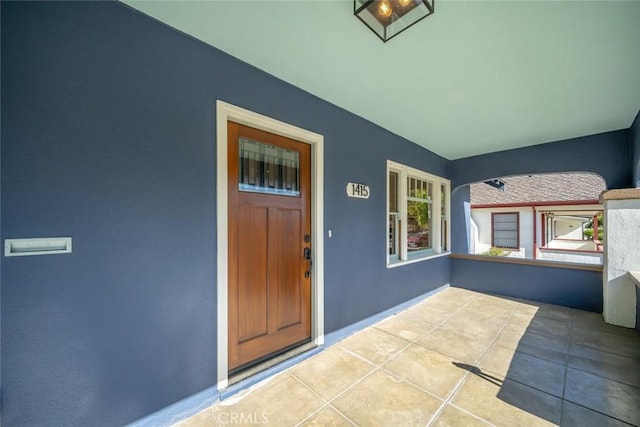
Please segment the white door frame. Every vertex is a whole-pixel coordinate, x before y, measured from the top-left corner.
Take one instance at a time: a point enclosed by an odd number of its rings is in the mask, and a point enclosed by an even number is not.
[[[216,151],[217,155],[216,166],[217,189],[216,193],[217,221],[217,379],[217,390],[224,390],[228,385],[228,211],[227,122],[232,121],[300,141],[311,145],[311,206],[312,240],[311,244],[313,260],[311,297],[312,301],[311,338],[316,345],[322,345],[324,341],[324,301],[323,194],[323,136],[218,100],[216,104],[216,124],[217,128]]]

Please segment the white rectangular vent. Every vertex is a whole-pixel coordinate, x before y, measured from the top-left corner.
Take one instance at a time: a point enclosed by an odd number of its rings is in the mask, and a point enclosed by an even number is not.
[[[72,251],[72,237],[57,237],[55,238],[37,238],[15,239],[5,239],[5,256],[17,256],[40,255],[71,253]]]

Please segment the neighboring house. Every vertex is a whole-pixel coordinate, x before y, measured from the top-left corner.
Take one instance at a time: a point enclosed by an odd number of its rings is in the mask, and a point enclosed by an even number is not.
[[[498,179],[503,185],[500,189],[484,182],[471,185],[470,253],[484,254],[492,248],[503,248],[503,254],[510,257],[593,264],[602,264],[602,244],[597,238],[600,229],[599,218],[602,214],[602,206],[598,200],[600,193],[606,189],[604,181],[598,175],[587,173],[562,173],[556,174],[522,175]],[[585,229],[593,230],[590,238]]]

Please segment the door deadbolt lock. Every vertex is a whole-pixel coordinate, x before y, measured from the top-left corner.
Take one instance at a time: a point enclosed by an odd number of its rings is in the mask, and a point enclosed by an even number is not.
[[[309,247],[305,247],[303,253],[303,258],[307,260],[307,268],[305,272],[305,278],[309,278],[310,277],[310,273],[312,266],[312,259],[311,250]]]

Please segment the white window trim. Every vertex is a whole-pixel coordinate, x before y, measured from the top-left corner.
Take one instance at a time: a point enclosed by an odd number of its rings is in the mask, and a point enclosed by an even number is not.
[[[324,139],[321,135],[218,100],[216,104],[216,147],[217,189],[216,193],[217,227],[217,381],[217,390],[224,390],[228,385],[228,244],[228,196],[227,183],[228,179],[227,158],[227,122],[232,121],[294,139],[311,145],[312,155],[311,175],[312,255],[313,259],[312,280],[312,323],[311,330],[313,342],[318,346],[324,345],[324,238],[323,207],[324,193],[323,186],[324,180],[323,149]]]
[[[445,204],[444,208],[447,225],[446,245],[450,247],[450,198],[450,180],[392,161],[388,159],[386,174],[386,202],[385,223],[386,233],[385,250],[387,254],[387,268],[392,268],[436,258],[449,254],[449,250],[445,252],[441,246],[441,187],[445,186]],[[431,182],[433,189],[431,211],[438,214],[433,216],[431,235],[432,249],[426,250],[422,256],[415,254],[410,255],[407,248],[407,234],[406,230],[407,218],[406,206],[407,196],[407,176],[413,177]],[[398,182],[397,195],[398,213],[401,225],[399,232],[400,236],[400,253],[396,255],[389,255],[389,235],[388,228],[390,207],[389,203],[390,189],[389,175],[392,171],[398,173]]]

